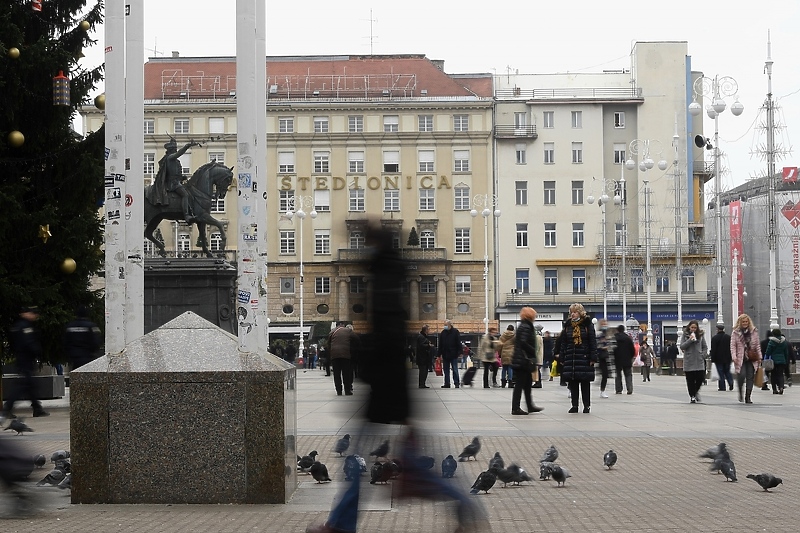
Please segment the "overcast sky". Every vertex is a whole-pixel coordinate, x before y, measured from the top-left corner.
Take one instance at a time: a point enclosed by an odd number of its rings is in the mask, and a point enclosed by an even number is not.
[[[771,31],[774,97],[782,110],[779,120],[787,127],[775,137],[777,142],[787,148],[800,136],[800,56],[797,52],[800,23],[800,0],[765,0],[754,2],[728,2],[676,0],[661,3],[584,0],[553,2],[496,1],[483,3],[406,0],[392,4],[363,0],[329,1],[307,0],[303,2],[267,2],[267,55],[389,54],[425,54],[428,58],[444,60],[446,73],[487,72],[501,74],[510,69],[522,73],[593,72],[630,67],[630,51],[634,41],[687,41],[693,69],[702,71],[708,76],[731,76],[739,83],[739,98],[746,111],[736,118],[728,110],[720,116],[720,147],[728,156],[722,183],[723,191],[765,172],[766,163],[750,153],[764,147],[767,138],[759,128],[759,109],[764,103],[768,87],[764,69],[767,52],[767,31]],[[145,0],[145,55],[169,56],[174,49],[184,56],[235,56],[235,0]],[[98,46],[87,52],[86,66],[102,61],[103,28],[97,28]],[[777,162],[777,168],[800,165],[800,147]],[[705,134],[713,137],[713,121],[706,117]],[[662,139],[667,146],[672,139]]]

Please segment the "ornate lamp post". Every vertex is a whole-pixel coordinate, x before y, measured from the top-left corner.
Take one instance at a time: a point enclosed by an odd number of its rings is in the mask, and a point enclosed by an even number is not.
[[[484,271],[483,275],[484,283],[484,297],[485,311],[483,320],[484,324],[484,333],[488,336],[489,320],[489,280],[488,257],[488,235],[489,217],[499,218],[501,214],[500,209],[496,209],[498,198],[492,194],[480,194],[474,196],[472,200],[473,209],[471,209],[470,214],[474,219],[479,213],[478,208],[483,208],[480,212],[484,220]]]
[[[722,219],[720,189],[721,183],[719,139],[719,115],[728,108],[724,98],[737,95],[738,85],[735,79],[727,76],[723,77],[715,76],[711,78],[702,75],[694,82],[694,100],[689,106],[689,111],[692,116],[698,116],[702,110],[701,106],[697,101],[697,96],[712,96],[712,103],[706,107],[707,115],[714,120],[714,138],[713,147],[708,139],[700,135],[695,137],[696,146],[714,150],[715,192],[717,285],[717,325],[724,325],[722,306],[722,284],[723,276],[722,253]],[[745,108],[737,99],[731,106],[731,113],[735,116],[740,116]]]
[[[300,294],[300,307],[299,318],[300,322],[299,345],[298,351],[300,356],[303,357],[304,343],[304,256],[303,222],[307,215],[303,208],[311,208],[309,215],[314,220],[317,216],[317,212],[313,209],[314,203],[313,197],[307,196],[294,196],[289,201],[289,209],[285,215],[291,220],[296,215],[299,221],[299,253],[300,275],[299,296]],[[293,210],[297,207],[297,211]]]
[[[615,182],[601,177],[602,183],[602,187],[600,196],[597,200],[602,213],[602,224],[601,228],[602,234],[602,260],[603,282],[603,318],[608,321],[608,287],[607,264],[607,235],[606,231],[607,225],[607,211],[606,206],[610,200],[607,192],[609,188],[613,189]],[[622,197],[615,193],[614,200],[615,205],[619,205]],[[595,198],[591,193],[587,198],[588,204],[594,204]],[[593,177],[593,181],[598,181],[598,179]]]

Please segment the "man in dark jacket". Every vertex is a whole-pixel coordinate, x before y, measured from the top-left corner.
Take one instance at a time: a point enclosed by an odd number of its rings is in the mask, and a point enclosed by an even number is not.
[[[450,388],[450,373],[452,372],[454,386],[459,389],[460,383],[458,364],[458,360],[461,355],[462,345],[459,332],[452,324],[450,319],[444,320],[444,328],[440,334],[438,348],[438,355],[442,357],[444,380],[444,384],[441,388]]]
[[[718,323],[717,328],[717,333],[711,338],[710,355],[711,361],[716,367],[719,378],[719,391],[726,391],[725,383],[728,384],[729,390],[733,391],[733,380],[730,368],[732,361],[730,345],[731,340],[730,335],[726,334],[724,329],[724,325]]]
[[[676,342],[672,341],[668,341],[668,344],[666,348],[664,357],[666,365],[669,367],[669,375],[675,375],[676,373],[677,360],[679,352]]]
[[[72,370],[79,368],[95,359],[96,353],[101,344],[100,328],[90,320],[87,308],[81,305],[76,309],[76,319],[68,323],[65,327],[63,341],[64,348]]]
[[[50,415],[43,408],[36,396],[35,384],[32,376],[36,365],[42,359],[42,349],[35,323],[39,316],[38,307],[22,307],[19,319],[12,326],[9,332],[10,347],[16,358],[16,369],[23,379],[20,388],[5,403],[1,418],[17,418],[12,412],[15,401],[24,398],[29,399],[33,409],[33,416],[37,417]]]
[[[516,331],[514,343],[514,354],[512,360],[512,367],[514,371],[514,387],[512,395],[512,415],[526,415],[530,413],[541,412],[543,408],[535,406],[532,399],[532,373],[536,368],[542,357],[542,340],[535,331],[533,323],[537,315],[536,311],[530,307],[523,307],[520,311],[520,323]],[[520,406],[523,392],[525,396],[528,411],[522,410]]]
[[[430,388],[426,384],[427,376],[430,367],[431,359],[430,350],[432,345],[428,337],[429,327],[426,323],[421,329],[416,340],[416,359],[419,373],[418,382],[419,388]]]
[[[615,365],[617,370],[615,378],[615,390],[616,394],[622,394],[622,379],[623,373],[628,396],[633,393],[632,366],[635,355],[635,350],[632,339],[625,333],[625,325],[620,324],[617,328],[617,332],[614,337],[616,344],[614,355]]]

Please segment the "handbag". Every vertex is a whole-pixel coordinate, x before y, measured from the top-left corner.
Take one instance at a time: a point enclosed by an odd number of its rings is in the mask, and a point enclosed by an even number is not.
[[[770,371],[774,370],[774,363],[773,359],[769,358],[762,360],[762,365],[764,370],[766,371]]]
[[[757,387],[762,387],[764,383],[765,376],[764,372],[765,372],[763,368],[760,367],[756,372],[754,378],[754,385]]]
[[[761,357],[756,347],[748,347],[747,352],[747,356],[749,361],[753,362],[757,361],[761,359]]]
[[[642,361],[640,356],[638,355],[637,355],[634,360],[632,364],[633,367],[640,367],[644,366],[644,363]]]
[[[435,360],[434,367],[434,371],[436,376],[443,376],[442,358],[438,356]]]

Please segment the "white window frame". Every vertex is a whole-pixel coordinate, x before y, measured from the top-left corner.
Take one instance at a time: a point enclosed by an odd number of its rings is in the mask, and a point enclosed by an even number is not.
[[[556,181],[547,180],[543,182],[543,205],[556,205]]]
[[[418,132],[434,132],[434,115],[418,115]]]
[[[528,223],[516,223],[516,248],[529,248],[528,239],[529,234],[528,231]]]
[[[631,293],[638,293],[640,294],[645,292],[645,283],[644,268],[632,268],[631,271],[631,288],[630,286]]]
[[[156,171],[156,166],[155,153],[151,152],[143,152],[143,174],[147,176],[155,175]]]
[[[279,190],[279,213],[286,213],[290,210],[294,210],[294,206],[295,190]]]
[[[314,151],[313,154],[313,172],[316,174],[330,174],[330,155],[331,155],[329,151]]]
[[[315,277],[315,294],[331,294],[331,278],[328,276]]]
[[[173,130],[175,134],[190,134],[190,122],[189,118],[173,118]]]
[[[279,232],[279,253],[282,255],[294,255],[296,252],[296,237],[294,229],[281,229]]]
[[[220,232],[211,232],[209,238],[209,247],[210,251],[218,252],[222,250],[222,236]]]
[[[431,188],[419,188],[419,211],[435,211],[435,189]]]
[[[431,229],[421,230],[419,234],[420,247],[424,249],[431,249],[435,248],[436,244],[435,237],[435,233]]]
[[[365,236],[364,231],[360,230],[354,230],[349,233],[348,240],[348,245],[349,249],[361,249],[365,248]]]
[[[625,163],[626,157],[626,143],[614,143],[613,147],[614,155],[614,164],[620,165]]]
[[[155,118],[145,118],[143,125],[143,133],[146,135],[150,135],[155,134]]]
[[[543,152],[544,164],[555,164],[555,156],[554,152],[555,144],[554,142],[545,142],[543,145]]]
[[[470,195],[471,197],[470,187],[463,185],[457,185],[454,189],[454,211],[469,211],[471,207],[470,204]]]
[[[400,173],[400,150],[384,150],[382,154],[383,160],[382,173]]]
[[[329,118],[326,116],[314,116],[313,121],[314,133],[329,133]]]
[[[362,150],[354,150],[352,151],[348,151],[348,173],[365,173],[365,152]]]
[[[471,277],[467,275],[455,275],[455,292],[460,294],[471,293]]]
[[[584,180],[572,180],[571,182],[572,190],[571,188],[572,205],[584,205]]]
[[[530,269],[515,269],[515,289],[517,294],[530,294]]]
[[[295,151],[278,151],[278,174],[294,174],[296,168],[295,155]]]
[[[557,227],[556,223],[544,223],[544,230],[543,234],[544,240],[544,247],[549,248],[555,248],[557,244]]]
[[[515,129],[524,129],[527,127],[528,117],[527,112],[514,112],[514,125]]]
[[[212,150],[214,151],[208,150],[208,162],[216,162],[225,165],[225,155],[226,155],[224,150]]]
[[[471,253],[471,245],[470,228],[455,228],[454,235],[454,254],[467,254]]]
[[[453,154],[454,162],[454,172],[470,172],[470,150],[454,150]]]
[[[453,117],[453,130],[456,132],[465,132],[469,131],[469,114],[454,114]]]
[[[527,149],[527,145],[524,143],[518,143],[515,147],[515,160],[517,165],[523,165],[527,164],[527,155],[526,157]]]
[[[682,292],[687,293],[692,293],[696,292],[695,283],[695,273],[693,269],[684,268],[681,274]]]
[[[383,115],[383,132],[399,132],[399,115]]]
[[[558,294],[558,269],[545,269],[543,273],[544,287],[544,294]]]
[[[554,128],[554,111],[543,111],[543,128],[550,129]]]
[[[571,123],[573,129],[582,129],[582,111],[578,110],[579,111],[571,111]]]
[[[572,164],[583,164],[583,142],[572,142]]]
[[[348,115],[348,132],[353,133],[358,133],[363,132],[363,115]]]
[[[294,133],[294,117],[278,117],[279,126],[278,131],[280,133]]]
[[[191,238],[190,234],[186,233],[179,233],[177,242],[176,247],[177,252],[186,252],[190,251],[191,247]]]
[[[318,212],[330,212],[330,189],[314,189],[314,209]]]
[[[324,229],[316,229],[315,232],[315,244],[314,255],[331,255],[331,241],[330,230]]]
[[[397,189],[384,189],[384,212],[400,212],[400,191]]]
[[[349,188],[348,191],[348,210],[351,212],[365,212],[365,189],[361,188]]]
[[[573,294],[586,294],[586,283],[587,282],[586,271],[585,269],[573,269],[572,274],[572,278]]]
[[[614,113],[614,127],[617,129],[625,129],[625,111],[619,111]]]
[[[422,173],[430,173],[435,172],[435,150],[418,150],[418,171]]]
[[[584,223],[580,222],[572,222],[572,244],[573,248],[580,248],[585,247],[585,234]]]
[[[521,206],[528,205],[528,181],[515,181],[515,205],[519,205]]]
[[[213,213],[224,213],[226,208],[225,196],[221,196],[219,197],[211,199],[211,203],[210,212]]]

